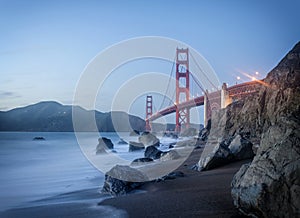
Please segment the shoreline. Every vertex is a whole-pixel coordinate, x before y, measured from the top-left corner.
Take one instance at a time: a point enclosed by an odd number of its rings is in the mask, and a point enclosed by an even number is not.
[[[213,217],[242,217],[234,207],[232,202],[230,185],[233,176],[239,169],[241,165],[250,161],[250,160],[236,162],[208,171],[200,172],[190,169],[199,159],[203,149],[195,149],[190,156],[176,171],[181,171],[186,176],[170,180],[147,183],[132,193],[124,196],[113,197],[99,192],[100,187],[70,192],[28,203],[28,207],[15,208],[0,212],[0,217],[11,217],[15,218],[22,217],[40,217],[42,215],[47,218],[54,217],[108,217],[112,216],[119,217]]]

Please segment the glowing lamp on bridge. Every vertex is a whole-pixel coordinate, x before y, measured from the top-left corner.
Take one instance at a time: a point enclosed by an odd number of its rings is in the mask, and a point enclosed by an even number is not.
[[[252,81],[256,81],[257,80],[256,77],[253,76],[252,79]]]

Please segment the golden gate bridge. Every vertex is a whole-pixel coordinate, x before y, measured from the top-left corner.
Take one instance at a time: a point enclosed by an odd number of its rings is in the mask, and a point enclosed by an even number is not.
[[[146,130],[150,132],[152,121],[172,113],[176,113],[176,126],[175,131],[179,133],[182,129],[189,128],[190,124],[190,109],[197,106],[204,106],[204,124],[206,125],[208,121],[211,117],[212,111],[224,108],[231,103],[240,99],[246,96],[251,95],[257,92],[262,83],[260,80],[256,80],[234,85],[228,88],[226,83],[223,84],[220,90],[216,87],[216,90],[212,91],[204,90],[200,83],[189,70],[189,48],[176,48],[176,77],[175,103],[172,99],[170,106],[164,108],[160,108],[157,112],[153,113],[153,95],[146,95]],[[191,79],[197,84],[198,88],[202,90],[203,95],[191,98],[190,91]],[[209,80],[206,74],[206,78]]]

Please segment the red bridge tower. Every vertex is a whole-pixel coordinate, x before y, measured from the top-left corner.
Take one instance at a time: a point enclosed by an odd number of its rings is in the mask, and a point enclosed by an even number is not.
[[[190,109],[188,108],[180,108],[178,107],[181,102],[189,101],[189,94],[190,90],[189,83],[190,83],[189,78],[189,52],[188,48],[184,49],[181,49],[177,48],[176,53],[176,100],[175,105],[176,103],[176,130],[174,131],[180,132],[182,127],[183,128],[188,128],[190,124]]]

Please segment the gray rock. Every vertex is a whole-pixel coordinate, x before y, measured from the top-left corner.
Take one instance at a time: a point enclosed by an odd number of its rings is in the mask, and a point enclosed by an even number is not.
[[[184,177],[184,173],[180,171],[176,171],[169,173],[169,174],[162,177],[156,180],[158,182],[166,180],[171,180],[175,179],[179,177]]]
[[[144,154],[144,156],[145,158],[158,159],[162,156],[163,152],[156,148],[156,146],[150,146],[146,147]]]
[[[254,154],[252,148],[253,144],[247,138],[243,137],[242,138],[243,134],[241,133],[237,135],[236,135],[234,139],[233,139],[228,147],[235,160],[241,160],[253,158]]]
[[[258,96],[252,99],[245,100],[241,109],[238,113],[231,113],[232,120],[237,120],[247,107],[248,114],[246,118],[240,117],[238,125],[245,130],[250,128],[251,136],[260,136],[261,140],[255,156],[251,164],[245,165],[236,173],[232,182],[232,196],[234,201],[234,205],[243,213],[249,216],[258,217],[300,217],[300,108],[299,104],[300,100],[300,43],[298,43],[290,53],[270,72],[265,80],[266,86],[263,87]],[[232,127],[236,128],[237,124],[233,124]]]
[[[207,153],[202,153],[201,157],[197,165],[199,171],[209,170],[223,165],[228,163],[232,161],[233,157],[226,143],[226,141],[222,141],[221,143],[215,142],[216,143],[210,142],[212,144],[207,144],[205,148],[207,149],[202,152],[206,152]]]
[[[105,153],[111,149],[115,148],[114,147],[114,146],[111,140],[107,138],[103,137],[102,137],[98,139],[98,144],[96,148],[96,154],[98,154]]]
[[[151,158],[138,158],[134,160],[133,160],[131,164],[132,165],[137,165],[146,163],[153,162],[153,159]]]
[[[177,159],[181,157],[176,150],[170,150],[170,151],[162,153],[161,158],[160,156],[160,161],[166,161],[173,160]]]
[[[125,195],[140,186],[144,184],[144,182],[148,181],[149,180],[147,176],[146,176],[140,171],[136,169],[126,166],[117,165],[110,170],[110,171],[105,174],[105,179],[104,184],[102,190],[103,193],[108,193],[114,196]]]
[[[129,144],[129,152],[137,151],[142,150],[144,149],[144,145],[145,144],[141,143],[130,141]]]
[[[158,138],[154,135],[148,132],[144,132],[139,138],[139,142],[144,144],[145,147],[150,146],[159,146],[160,142]]]
[[[120,138],[120,141],[119,139],[118,144],[125,144],[123,145],[128,144],[124,139]]]
[[[277,129],[278,127],[273,126],[263,138],[263,142],[260,147],[257,154],[251,164],[242,167],[234,177],[232,184],[232,196],[234,200],[234,204],[242,213],[258,217],[300,217],[300,130],[294,130],[285,134],[283,129],[279,130]],[[283,132],[284,135],[278,143],[270,143],[270,135],[274,138],[273,133]]]

